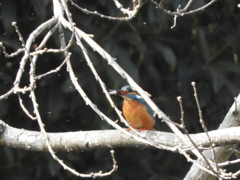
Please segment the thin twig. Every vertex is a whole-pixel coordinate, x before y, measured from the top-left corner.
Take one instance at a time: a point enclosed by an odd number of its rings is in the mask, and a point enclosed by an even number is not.
[[[210,6],[218,0],[212,0],[203,6],[202,6],[199,8],[193,10],[189,10],[188,12],[188,10],[193,2],[193,0],[189,0],[185,7],[181,8],[180,4],[177,9],[174,11],[167,10],[163,5],[163,1],[160,1],[158,4],[155,0],[151,0],[152,3],[156,5],[156,7],[163,11],[165,13],[171,16],[173,16],[173,26],[172,24],[171,29],[175,28],[176,26],[176,22],[178,17],[187,15],[199,12],[204,10],[208,7]]]
[[[14,88],[11,88],[9,91],[4,94],[0,96],[0,100],[6,99],[11,95],[14,93]]]
[[[22,47],[26,50],[28,49],[25,48],[25,44],[24,39],[20,31],[19,30],[19,29],[16,22],[12,22],[12,26],[14,26],[16,32],[19,38],[19,40],[22,44]]]
[[[85,8],[83,8],[79,6],[72,0],[70,0],[71,4],[79,10],[87,14],[95,15],[100,17],[103,18],[110,20],[127,21],[128,21],[134,18],[135,16],[138,12],[141,6],[140,2],[142,1],[138,1],[138,4],[133,6],[133,10],[126,9],[119,5],[117,5],[117,7],[122,13],[128,15],[124,17],[118,17],[108,16],[100,13],[96,11],[91,11]],[[118,3],[114,1],[116,5]]]
[[[199,120],[202,127],[202,128],[206,134],[209,140],[210,144],[210,148],[212,152],[213,160],[215,162],[216,170],[219,171],[218,165],[216,161],[216,157],[214,149],[214,144],[213,144],[208,132],[208,130],[203,119],[202,113],[199,101],[196,87],[196,83],[194,82],[191,83],[193,87],[195,101],[197,106],[199,116]]]
[[[179,97],[178,95],[177,100],[179,103],[180,110],[181,116],[180,118],[181,126],[184,130],[185,128],[184,115],[183,105],[182,104],[182,99],[180,95]]]
[[[11,58],[16,56],[24,52],[24,49],[23,48],[19,48],[16,52],[10,53],[12,54],[7,53],[6,49],[2,42],[0,42],[0,47],[2,48],[4,56],[7,58]]]
[[[31,114],[27,109],[23,103],[23,101],[20,94],[18,92],[18,98],[20,106],[27,116],[33,120],[36,120],[36,116],[31,115]]]
[[[49,75],[55,73],[59,72],[64,65],[65,65],[67,60],[70,58],[70,54],[68,54],[68,55],[61,64],[54,69],[51,70],[43,74],[36,76],[36,79],[40,79]]]

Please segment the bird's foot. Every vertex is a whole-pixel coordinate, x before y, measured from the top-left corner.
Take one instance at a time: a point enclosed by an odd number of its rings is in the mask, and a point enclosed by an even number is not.
[[[135,129],[140,132],[148,129],[144,128],[140,128],[142,129]],[[131,131],[131,128],[128,128],[125,130],[130,131]]]

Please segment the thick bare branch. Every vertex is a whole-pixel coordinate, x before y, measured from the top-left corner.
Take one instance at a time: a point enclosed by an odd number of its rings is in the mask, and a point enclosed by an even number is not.
[[[151,148],[153,147],[145,143],[140,142],[117,130],[95,130],[93,131],[62,132],[60,133],[47,133],[48,138],[51,145],[54,151],[70,151],[87,150],[105,148],[128,147],[147,148]],[[44,136],[41,132],[35,131],[31,131],[12,127],[0,120],[0,145],[14,148],[18,148],[33,151],[48,151],[48,150]],[[151,140],[158,144],[164,145],[170,147],[177,147],[187,151],[193,147],[186,147],[184,142],[180,141],[178,137],[173,133],[164,132],[156,131],[142,131],[141,133],[146,137]],[[218,130],[208,132],[213,142],[216,146],[218,146],[240,143],[240,127],[234,127],[230,128]],[[190,135],[200,149],[204,149],[209,147],[209,141],[205,133],[201,133],[197,134],[192,134]]]

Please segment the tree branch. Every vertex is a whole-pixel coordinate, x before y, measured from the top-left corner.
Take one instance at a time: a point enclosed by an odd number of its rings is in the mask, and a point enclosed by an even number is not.
[[[54,151],[71,151],[86,150],[106,148],[129,147],[145,148],[149,148],[152,146],[140,142],[128,136],[117,130],[94,130],[92,131],[62,132],[63,133],[47,133],[49,140],[50,144]],[[18,148],[30,151],[48,151],[45,139],[42,133],[37,131],[31,131],[12,127],[0,120],[0,145],[14,148]],[[240,127],[233,127],[231,128],[223,129],[219,130],[209,131],[209,135],[211,138],[213,143],[217,146],[236,144],[240,143]],[[170,147],[176,147],[187,150],[193,147],[186,147],[184,142],[180,141],[178,137],[173,133],[164,132],[156,131],[143,131],[141,132],[147,139],[149,138],[157,144],[159,144]],[[208,148],[210,146],[209,141],[205,133],[200,133],[196,134],[191,134],[190,136],[200,149]]]

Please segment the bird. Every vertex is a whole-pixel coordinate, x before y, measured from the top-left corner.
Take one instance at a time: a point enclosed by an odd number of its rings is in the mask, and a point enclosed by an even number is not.
[[[133,90],[131,86],[127,85],[125,86],[124,86],[120,89],[113,89],[109,90],[109,93],[113,95],[117,95],[122,97],[123,98],[122,111],[124,117],[131,127],[135,129],[144,130],[155,130],[154,125],[155,127],[155,119],[153,115],[154,113],[145,101],[139,94],[137,91]]]

